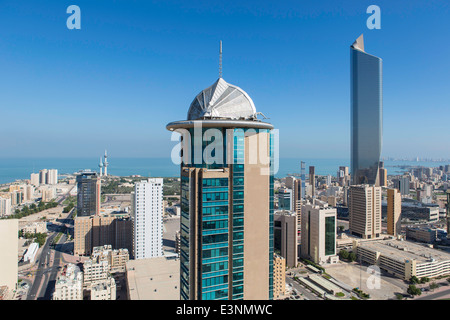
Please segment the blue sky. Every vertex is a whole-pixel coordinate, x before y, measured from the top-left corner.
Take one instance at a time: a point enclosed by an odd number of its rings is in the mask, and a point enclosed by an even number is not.
[[[360,34],[364,33],[366,52],[383,58],[383,156],[450,158],[450,132],[449,127],[450,75],[450,6],[448,1],[368,1],[358,0],[336,1],[94,1],[75,0],[69,1],[7,1],[0,1],[0,157],[100,157],[106,148],[111,157],[169,157],[174,143],[165,127],[168,122],[185,119],[190,103],[199,92],[213,83],[218,77],[218,40],[223,40],[223,76],[226,81],[239,86],[251,96],[256,106],[280,132],[280,156],[300,158],[350,158],[350,94],[349,47]],[[370,30],[366,27],[367,7],[373,3],[381,8],[381,30]],[[72,3],[81,8],[81,30],[70,30],[66,28],[67,8]]]

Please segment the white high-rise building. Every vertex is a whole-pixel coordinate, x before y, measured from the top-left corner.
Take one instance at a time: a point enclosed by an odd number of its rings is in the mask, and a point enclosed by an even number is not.
[[[56,185],[58,182],[58,170],[56,169],[49,169],[47,173],[47,184],[54,185]]]
[[[0,217],[2,217],[9,216],[11,213],[11,198],[6,198],[0,197]]]
[[[134,210],[133,215],[133,254],[135,259],[143,259],[163,256],[163,251],[162,247],[163,241],[163,178],[151,178],[146,181],[136,182],[133,203]]]
[[[36,187],[38,187],[40,184],[39,173],[32,173],[30,177],[30,183]]]

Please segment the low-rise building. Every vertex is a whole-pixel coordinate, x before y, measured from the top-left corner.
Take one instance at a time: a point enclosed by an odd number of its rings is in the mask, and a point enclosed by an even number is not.
[[[428,243],[432,243],[436,241],[438,235],[438,231],[436,228],[418,227],[408,227],[406,230],[406,239],[409,240],[413,240]]]
[[[408,281],[413,275],[419,278],[425,277],[432,278],[450,274],[450,254],[439,250],[433,249],[428,246],[408,241],[392,240],[386,240],[384,241],[358,242],[354,240],[354,249],[357,253],[358,259],[371,265],[376,265],[381,269],[395,276]]]
[[[79,267],[73,264],[69,264],[64,267],[61,275],[57,279],[55,283],[55,290],[52,299],[55,300],[83,300],[83,274],[80,270]]]
[[[116,300],[116,284],[114,278],[110,277],[110,278],[103,282],[97,284],[91,287],[91,300]]]

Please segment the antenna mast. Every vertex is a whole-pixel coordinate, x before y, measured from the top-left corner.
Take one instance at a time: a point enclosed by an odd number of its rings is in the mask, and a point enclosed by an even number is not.
[[[222,78],[222,42],[220,39],[220,44],[219,59],[219,78]]]

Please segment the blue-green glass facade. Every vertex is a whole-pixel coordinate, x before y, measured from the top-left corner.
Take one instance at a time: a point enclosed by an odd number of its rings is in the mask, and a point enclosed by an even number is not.
[[[352,184],[369,184],[373,185],[379,183],[379,165],[382,143],[382,59],[352,47],[350,48],[351,62],[351,167]]]
[[[238,128],[233,130],[233,148],[229,150],[233,153],[233,163],[227,164],[227,149],[223,148],[223,164],[208,164],[204,161],[200,164],[196,164],[194,151],[195,143],[202,143],[202,153],[211,141],[205,142],[194,141],[194,129],[189,129],[191,134],[191,163],[182,163],[182,167],[201,168],[211,169],[226,168],[230,170],[229,178],[199,178],[197,192],[199,199],[195,199],[198,203],[198,212],[189,212],[193,210],[189,203],[192,185],[189,177],[181,176],[181,250],[180,254],[181,270],[181,299],[222,300],[229,299],[241,301],[244,297],[244,221],[245,217],[244,196],[244,186],[245,182],[244,171],[245,131],[251,130],[257,133],[262,132],[271,132],[267,129],[246,129]],[[273,186],[273,169],[271,165],[270,180],[269,230],[269,278],[269,299],[273,299],[273,247],[274,243],[273,230],[274,193]],[[193,248],[195,242],[190,230],[193,214],[201,227],[198,231],[197,241],[197,247]],[[189,259],[192,254],[199,255],[201,270],[190,270],[193,265]],[[270,143],[271,161],[273,161],[273,137],[270,133]],[[222,133],[225,147],[227,137],[225,129],[218,128]],[[190,286],[197,285],[197,295],[193,297]],[[193,283],[189,278],[196,273],[198,278]]]

